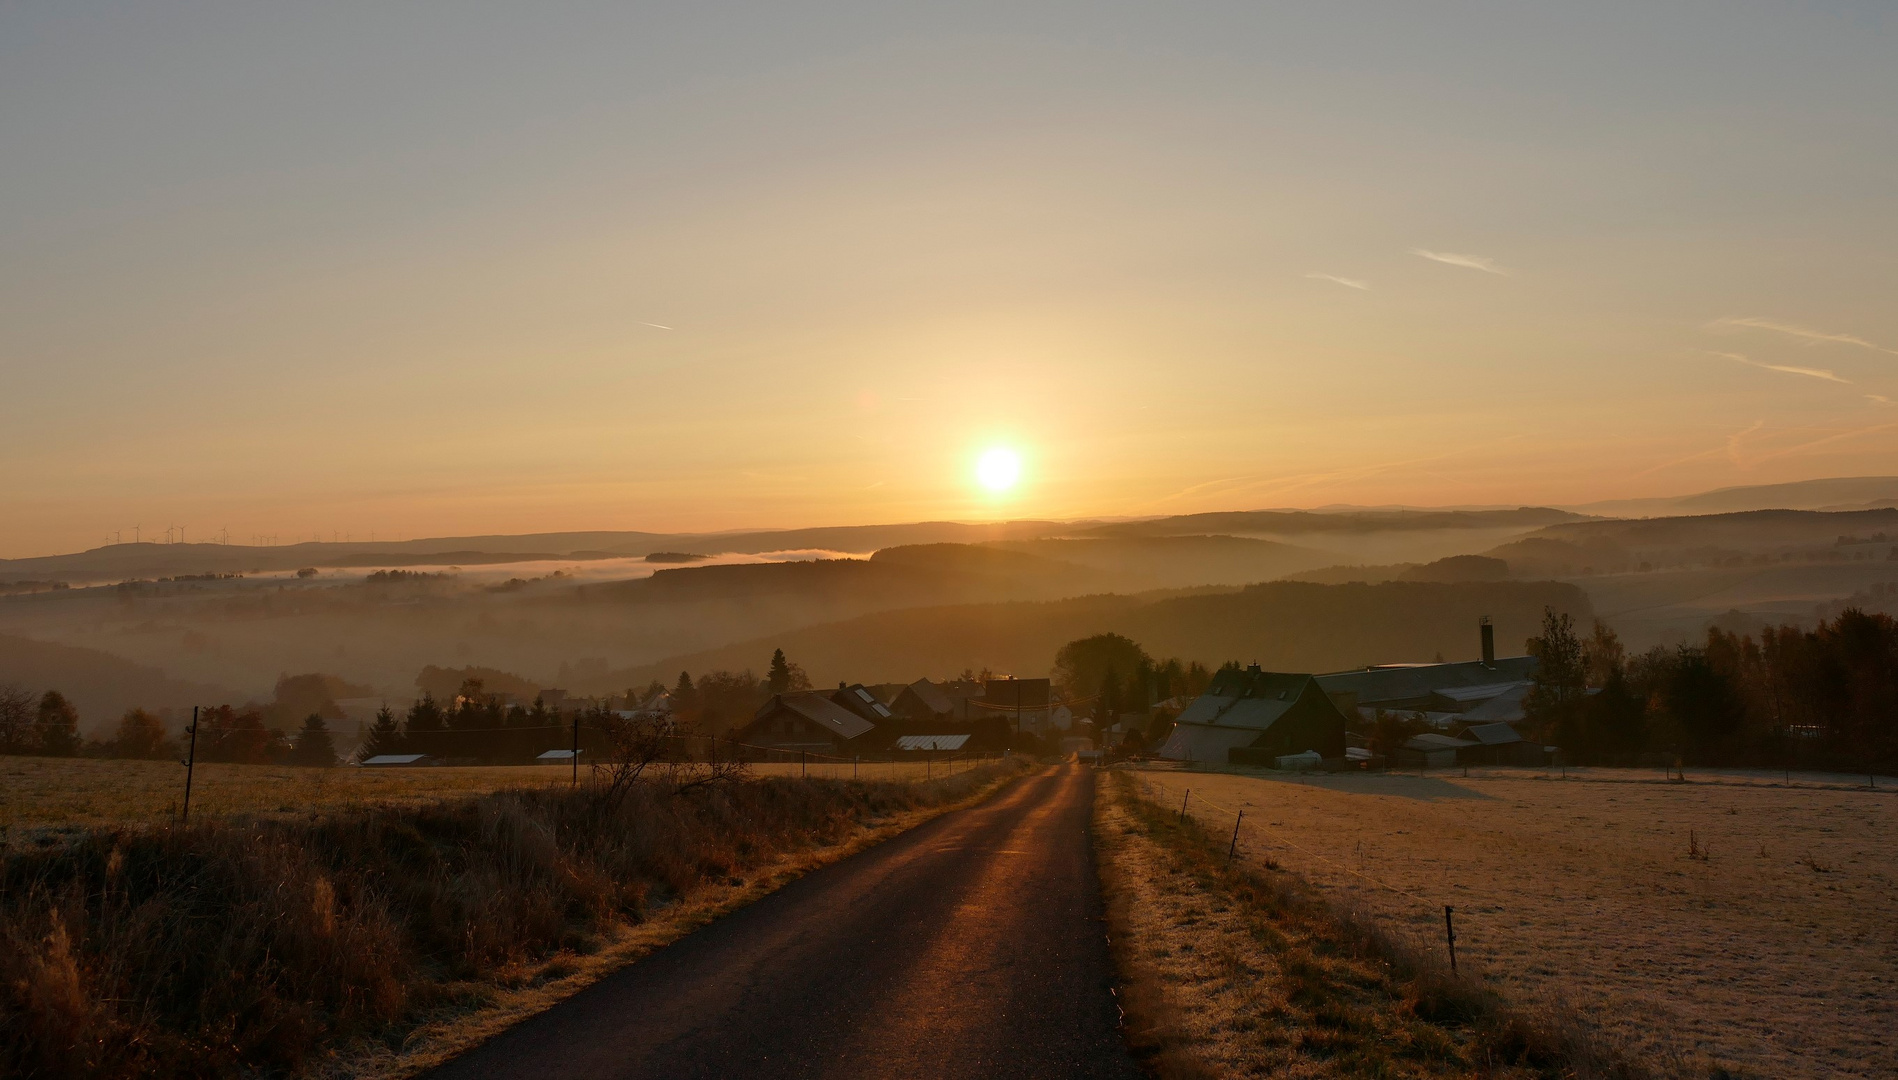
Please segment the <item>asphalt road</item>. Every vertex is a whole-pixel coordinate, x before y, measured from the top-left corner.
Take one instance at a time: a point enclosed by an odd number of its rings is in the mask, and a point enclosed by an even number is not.
[[[1024,779],[978,806],[951,813],[796,882],[640,961],[428,1074],[434,1080],[485,1078],[820,1077],[1136,1078],[1142,1075],[1121,1042],[1100,896],[1087,835],[1094,776],[1082,767],[1067,764]]]

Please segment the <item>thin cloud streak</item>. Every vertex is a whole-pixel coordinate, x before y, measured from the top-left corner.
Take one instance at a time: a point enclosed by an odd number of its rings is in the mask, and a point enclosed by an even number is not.
[[[1348,278],[1321,272],[1307,272],[1304,276],[1309,279],[1327,281],[1358,290],[1369,291],[1371,286],[1366,281]]]
[[[639,323],[642,325],[663,330],[671,331],[675,329],[674,327],[648,322],[642,322]]]
[[[1724,318],[1713,321],[1712,326],[1735,326],[1767,330],[1803,340],[1813,344],[1824,343],[1846,344],[1898,357],[1898,351],[1852,335],[1831,333],[1787,323],[1753,317],[1740,318]]]
[[[1412,248],[1411,253],[1429,260],[1456,267],[1472,269],[1501,276],[1510,276],[1512,271],[1498,265],[1494,260],[1483,256],[1445,252],[1439,252],[1418,248]]]
[[[1830,370],[1764,363],[1739,354],[1723,352],[1712,352],[1711,355],[1722,357],[1745,365],[1776,372],[1805,376],[1850,385],[1852,381],[1839,376]]]

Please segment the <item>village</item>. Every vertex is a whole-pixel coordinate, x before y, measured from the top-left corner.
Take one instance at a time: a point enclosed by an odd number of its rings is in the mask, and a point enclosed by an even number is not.
[[[616,702],[573,702],[562,690],[543,690],[535,696],[535,715],[574,717],[572,722],[543,725],[544,732],[571,731],[570,744],[535,754],[538,765],[587,760],[582,727],[588,710],[624,721],[645,723],[682,738],[689,734],[724,739],[733,752],[837,760],[933,755],[991,755],[1024,750],[1094,763],[1150,759],[1202,765],[1329,771],[1486,765],[1543,766],[1557,762],[1561,750],[1525,738],[1520,727],[1537,668],[1534,656],[1496,657],[1493,628],[1486,619],[1478,625],[1483,658],[1477,661],[1385,664],[1335,673],[1283,673],[1230,663],[1214,674],[1203,693],[1148,702],[1145,707],[1107,713],[1100,696],[1064,698],[1052,678],[981,677],[874,684],[840,682],[835,689],[785,689],[770,693],[749,717],[715,732],[693,731],[675,692],[658,686]],[[368,741],[356,761],[372,769],[468,763],[449,754],[377,753]],[[507,695],[491,696],[497,707],[518,707]],[[457,696],[455,708],[467,708],[475,699]],[[1401,738],[1389,736],[1392,719],[1401,727]]]

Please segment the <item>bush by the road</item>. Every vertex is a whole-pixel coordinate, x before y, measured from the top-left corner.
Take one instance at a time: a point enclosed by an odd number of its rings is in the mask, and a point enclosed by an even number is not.
[[[420,1018],[483,985],[503,985],[563,950],[584,954],[705,884],[729,884],[793,851],[840,842],[878,819],[962,799],[1016,763],[997,763],[927,784],[759,778],[690,789],[642,783],[619,799],[602,799],[586,790],[514,790],[412,806],[346,810],[300,820],[211,821],[173,828],[97,828],[50,848],[0,854],[0,1076],[156,1077],[293,1073],[325,1048],[356,1037],[398,1042]]]

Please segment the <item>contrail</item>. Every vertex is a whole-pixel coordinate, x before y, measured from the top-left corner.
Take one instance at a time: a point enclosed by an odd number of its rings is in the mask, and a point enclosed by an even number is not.
[[[1427,259],[1448,265],[1476,270],[1502,276],[1510,276],[1511,271],[1498,265],[1488,257],[1474,255],[1432,251],[1425,249],[1411,249],[1411,253]]]
[[[1309,279],[1328,281],[1354,289],[1368,291],[1370,287],[1368,282],[1358,279],[1353,279],[1321,272],[1307,272],[1304,276]]]
[[[670,331],[675,329],[674,327],[648,322],[641,321],[639,325]]]
[[[1776,372],[1806,376],[1851,385],[1851,380],[1841,377],[1829,370],[1786,365],[1778,365],[1756,361],[1744,355],[1724,352],[1710,352],[1710,355],[1726,358],[1742,364]]]
[[[1830,333],[1787,323],[1752,317],[1742,318],[1724,318],[1713,321],[1712,326],[1730,325],[1768,330],[1814,343],[1834,343],[1851,345],[1890,355],[1898,355],[1898,350],[1891,349],[1853,335]]]

